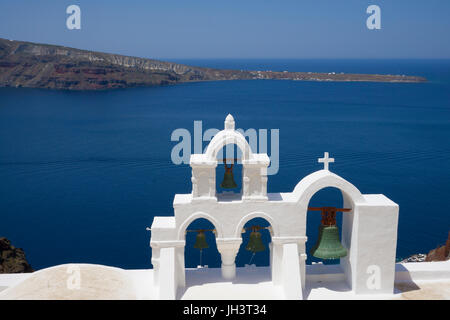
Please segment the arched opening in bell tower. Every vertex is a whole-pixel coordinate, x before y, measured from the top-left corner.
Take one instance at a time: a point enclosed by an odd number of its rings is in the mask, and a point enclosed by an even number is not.
[[[208,220],[204,218],[197,218],[188,225],[185,231],[185,268],[198,268],[199,266],[204,267],[219,268],[221,264],[220,254],[217,248],[215,226]]]
[[[218,162],[216,170],[216,187],[217,193],[222,194],[233,193],[238,194],[242,194],[242,176],[243,172],[242,161],[242,150],[235,144],[231,143],[225,145],[217,154],[216,158]]]
[[[270,254],[271,232],[270,230],[271,226],[267,220],[261,217],[256,217],[251,219],[244,224],[241,235],[243,240],[236,257],[236,263],[237,267],[241,267],[254,265],[259,267],[264,266],[270,266]]]
[[[328,265],[331,264],[339,264],[340,260],[339,256],[343,257],[345,250],[348,255],[348,248],[345,248],[342,244],[343,235],[342,228],[343,215],[348,214],[352,208],[351,205],[345,204],[343,194],[340,189],[333,187],[325,187],[314,194],[309,201],[307,215],[307,226],[306,233],[308,241],[306,243],[307,264],[320,263]],[[334,225],[337,227],[330,227]]]

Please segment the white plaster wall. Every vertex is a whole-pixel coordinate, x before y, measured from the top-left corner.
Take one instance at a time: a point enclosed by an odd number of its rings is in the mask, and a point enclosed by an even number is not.
[[[175,216],[177,228],[182,228],[177,232],[180,237],[184,237],[184,228],[188,226],[191,222],[199,218],[203,218],[207,219],[216,227],[219,238],[236,238],[241,236],[241,231],[247,221],[258,217],[266,219],[271,225],[275,236],[286,236],[290,237],[299,236],[304,236],[305,228],[302,228],[302,220],[303,215],[298,212],[298,208],[295,203],[289,203],[268,201],[264,202],[256,201],[247,201],[237,200],[226,202],[215,202],[211,201],[203,202],[194,202],[175,206]]]
[[[298,251],[297,244],[293,243],[289,243],[287,244],[283,244],[283,254],[281,276],[282,282],[282,287],[283,287],[286,299],[292,300],[296,300],[303,299],[302,283],[301,276],[300,266],[298,256]]]
[[[343,197],[343,208],[352,208],[352,211],[344,214],[342,220],[342,231],[341,242],[344,247],[349,251],[346,257],[340,259],[340,263],[341,267],[345,274],[345,279],[348,284],[351,288],[355,278],[352,271],[355,267],[356,258],[357,246],[358,246],[356,238],[357,233],[353,231],[358,226],[354,222],[356,213],[360,207],[355,207],[350,197],[346,193],[342,193]]]
[[[353,269],[354,276],[352,289],[359,294],[384,293],[392,293],[393,289],[395,274],[395,262],[397,238],[397,230],[399,209],[398,205],[382,195],[365,195],[366,203],[360,206],[357,214],[357,229],[355,230],[357,234],[353,242],[357,244],[357,248],[352,252],[353,256],[351,258],[356,260]],[[378,272],[379,269],[379,287],[374,287],[368,284],[369,278],[374,279],[373,276],[377,276]]]
[[[177,288],[176,260],[175,255],[175,248],[162,248],[160,255],[160,265],[162,266],[159,271],[159,282],[158,280],[159,299],[164,300],[173,300],[176,298]]]

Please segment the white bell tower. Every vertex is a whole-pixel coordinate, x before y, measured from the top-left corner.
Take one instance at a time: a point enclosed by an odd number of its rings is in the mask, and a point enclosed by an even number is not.
[[[152,263],[154,267],[154,283],[158,289],[160,299],[176,299],[177,289],[186,285],[184,255],[186,230],[193,221],[200,218],[206,219],[213,224],[216,243],[221,256],[221,276],[227,280],[234,279],[236,274],[236,256],[242,244],[242,231],[246,223],[255,218],[264,218],[270,225],[270,267],[273,286],[281,287],[286,299],[303,299],[306,280],[308,276],[306,265],[307,254],[305,248],[308,205],[314,194],[324,188],[331,187],[339,189],[342,193],[346,210],[342,225],[342,245],[349,254],[340,260],[338,276],[357,294],[376,294],[393,292],[395,272],[395,260],[399,206],[381,194],[369,195],[363,194],[352,184],[329,170],[329,163],[334,161],[327,153],[318,161],[324,164],[324,168],[308,175],[299,182],[292,192],[267,194],[267,168],[270,162],[267,154],[254,154],[244,136],[235,129],[235,119],[229,114],[225,120],[224,129],[216,134],[208,146],[204,154],[192,154],[190,160],[192,171],[192,192],[188,194],[176,194],[173,201],[174,217],[154,217],[151,231]],[[217,154],[227,144],[235,144],[242,151],[242,160],[243,172],[241,193],[217,193],[216,188],[216,168],[218,164]],[[373,279],[377,285],[371,285]]]
[[[217,155],[222,148],[226,145],[231,144],[237,145],[240,149],[242,153],[242,200],[267,200],[267,168],[270,164],[270,160],[267,154],[257,154],[253,153],[248,143],[243,135],[239,132],[235,130],[235,122],[233,117],[230,113],[226,118],[224,124],[224,129],[215,135],[204,154],[192,154],[190,160],[190,165],[192,169],[192,196],[194,201],[199,200],[207,200],[218,201],[218,196],[216,190],[216,169],[218,162]]]

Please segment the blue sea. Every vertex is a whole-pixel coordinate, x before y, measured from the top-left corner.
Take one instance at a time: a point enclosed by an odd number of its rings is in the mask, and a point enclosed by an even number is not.
[[[237,128],[279,129],[279,172],[269,177],[268,192],[290,192],[304,176],[322,168],[316,161],[327,150],[337,161],[329,165],[332,171],[348,180],[364,193],[382,193],[400,205],[397,254],[398,259],[416,253],[425,253],[446,241],[450,223],[450,60],[181,60],[176,62],[207,67],[288,71],[364,73],[418,75],[428,78],[428,83],[347,83],[262,80],[188,83],[179,85],[94,92],[81,92],[4,88],[0,88],[0,235],[9,238],[15,246],[23,248],[34,270],[69,262],[97,263],[132,269],[151,267],[150,232],[145,229],[151,225],[154,216],[171,216],[174,193],[191,193],[190,168],[187,164],[176,165],[171,162],[171,150],[178,143],[171,140],[171,133],[179,127],[193,132],[194,120],[202,120],[203,129],[222,128],[225,116],[230,112],[235,118]],[[333,189],[323,189],[312,198],[311,206],[343,205],[340,193]],[[203,263],[213,267],[221,264],[212,234],[208,234],[210,248],[203,250]],[[186,264],[190,268],[199,264],[199,251],[193,248],[195,233],[187,235]],[[315,243],[320,219],[316,212],[308,215],[308,250]],[[238,267],[248,263],[251,255],[245,248],[249,236],[245,233],[243,244],[237,258]],[[268,264],[268,250],[255,255],[253,262],[259,265]],[[205,227],[207,223],[197,220],[190,228]],[[268,232],[263,230],[263,239],[266,245],[269,240]],[[217,175],[219,181],[224,169],[219,167]],[[262,225],[266,221],[252,221]]]

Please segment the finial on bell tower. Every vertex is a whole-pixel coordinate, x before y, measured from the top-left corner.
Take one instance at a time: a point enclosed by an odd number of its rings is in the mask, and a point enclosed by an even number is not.
[[[225,130],[234,130],[235,128],[235,122],[233,116],[230,114],[228,114],[225,120]]]

